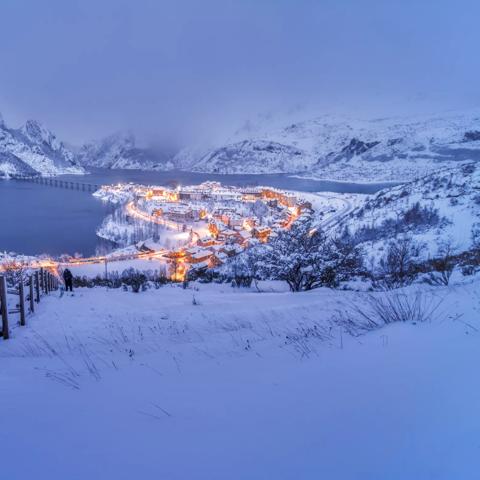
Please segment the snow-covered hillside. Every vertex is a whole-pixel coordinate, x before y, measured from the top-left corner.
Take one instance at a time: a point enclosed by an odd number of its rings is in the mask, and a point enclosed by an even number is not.
[[[53,133],[34,120],[29,120],[19,129],[8,128],[0,117],[0,177],[23,174],[34,175],[81,174],[85,171],[76,162],[73,153],[60,142]]]
[[[410,180],[462,160],[480,160],[480,112],[469,112],[432,116],[362,120],[341,116],[326,115],[315,118],[305,118],[295,115],[283,121],[269,117],[265,118],[257,125],[251,124],[235,133],[231,138],[208,149],[188,149],[180,152],[173,161],[180,168],[197,171],[225,173],[300,173],[315,177],[351,181],[399,181]]]
[[[480,164],[468,163],[451,168],[448,168],[409,183],[387,189],[365,199],[337,228],[343,229],[347,226],[351,234],[356,235],[358,240],[373,251],[380,249],[391,239],[406,234],[426,247],[424,253],[427,257],[436,255],[439,248],[447,242],[459,253],[468,250],[472,244],[472,229],[476,224],[480,225]]]
[[[168,155],[150,149],[137,147],[134,135],[130,133],[117,133],[100,140],[84,145],[80,150],[77,156],[78,162],[86,167],[93,167],[117,169],[163,170],[171,170],[174,166],[170,160]]]
[[[264,293],[222,285],[167,286],[137,294],[106,288],[78,289],[73,296],[53,294],[43,299],[25,327],[12,326],[11,340],[0,342],[0,373],[2,417],[2,478],[23,480],[38,477],[38,472],[48,472],[49,480],[98,478],[113,479],[298,479],[404,479],[477,480],[480,463],[478,448],[480,382],[474,367],[480,362],[479,280],[454,287],[409,287],[401,292],[414,298],[420,289],[426,299],[440,305],[431,321],[394,323],[362,335],[350,335],[338,321],[340,312],[364,303],[367,294],[322,289],[296,294],[278,290],[273,284],[261,284]]]
[[[304,151],[294,146],[267,140],[260,140],[248,139],[217,148],[207,153],[196,162],[190,165],[193,171],[203,171],[217,173],[235,174],[242,173],[268,173],[305,171],[309,166],[309,162]]]

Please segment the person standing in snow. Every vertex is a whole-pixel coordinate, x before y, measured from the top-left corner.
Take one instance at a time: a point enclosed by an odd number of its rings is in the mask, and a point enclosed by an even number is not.
[[[66,291],[70,291],[73,292],[73,276],[70,270],[68,269],[69,268],[65,269],[63,273],[63,277],[65,285]]]

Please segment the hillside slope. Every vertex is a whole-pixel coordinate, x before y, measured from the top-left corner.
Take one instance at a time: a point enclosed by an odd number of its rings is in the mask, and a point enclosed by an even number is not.
[[[366,197],[363,203],[354,210],[339,228],[346,228],[373,253],[383,250],[386,243],[392,239],[406,234],[425,247],[424,256],[434,256],[440,247],[446,243],[450,243],[455,251],[462,252],[468,250],[472,244],[472,229],[476,224],[480,224],[480,164],[467,163],[451,168],[447,168],[409,183],[384,190],[372,196]]]
[[[480,379],[474,373],[480,359],[479,279],[461,287],[410,287],[402,292],[413,297],[420,288],[427,298],[447,298],[432,321],[395,323],[362,336],[351,336],[334,323],[339,311],[364,303],[364,294],[323,289],[300,293],[270,291],[262,293],[215,284],[194,284],[195,289],[168,286],[137,294],[106,288],[78,289],[73,296],[45,297],[25,327],[13,326],[12,339],[1,344],[2,407],[9,414],[2,417],[3,454],[2,479],[31,479],[33,471],[49,471],[49,480],[100,478],[121,480],[138,478],[259,480],[270,479],[390,479],[477,480],[480,467],[478,448]]]

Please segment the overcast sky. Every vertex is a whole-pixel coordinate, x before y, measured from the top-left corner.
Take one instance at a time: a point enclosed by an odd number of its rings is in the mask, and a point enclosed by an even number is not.
[[[129,127],[145,138],[186,142],[220,132],[256,113],[302,105],[319,112],[346,111],[362,116],[440,110],[480,105],[480,64],[478,50],[480,43],[480,2],[465,0],[161,0],[0,0],[0,110],[8,123],[15,126],[31,117],[40,120],[66,140],[76,143]]]

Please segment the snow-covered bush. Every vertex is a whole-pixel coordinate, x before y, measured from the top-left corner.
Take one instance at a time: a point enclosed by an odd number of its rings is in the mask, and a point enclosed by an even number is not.
[[[201,283],[210,283],[214,281],[221,283],[226,280],[226,277],[221,274],[217,271],[213,269],[190,269],[187,273],[187,281],[197,281]]]
[[[73,280],[73,284],[75,288],[79,288],[84,287],[89,288],[98,287],[119,288],[123,285],[127,287],[130,286],[132,291],[140,291],[140,287],[144,291],[149,285],[157,289],[168,282],[165,270],[149,270],[139,271],[131,268],[124,271],[120,274],[116,271],[109,272],[107,279],[105,276],[99,275],[93,278],[84,276],[75,276]],[[142,280],[137,290],[137,285],[140,280]]]
[[[223,266],[219,270],[219,274],[224,281],[231,283],[232,287],[250,287],[253,282],[258,290],[258,282],[262,277],[262,263],[264,258],[265,248],[263,245],[257,245],[232,258]]]
[[[92,278],[85,276],[74,276],[73,281],[73,286],[76,288],[90,288],[97,287],[120,288],[122,284],[122,281],[119,276],[118,272],[111,272],[106,280],[105,276],[98,275]]]
[[[256,264],[263,277],[286,281],[292,291],[310,290],[322,286],[336,287],[339,281],[348,279],[360,270],[362,264],[362,260],[359,249],[351,241],[349,237],[329,239],[321,229],[313,227],[311,218],[300,219],[292,225],[291,229],[278,232],[278,236],[256,253],[262,253]]]
[[[127,269],[122,272],[121,279],[123,284],[131,287],[133,293],[137,293],[141,290],[144,291],[147,289],[147,285],[148,279],[144,272],[137,270],[132,267],[132,268]]]

